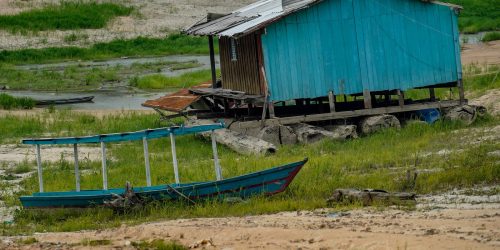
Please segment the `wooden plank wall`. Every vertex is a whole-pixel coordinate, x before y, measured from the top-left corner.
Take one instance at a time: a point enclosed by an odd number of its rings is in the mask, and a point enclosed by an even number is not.
[[[246,94],[259,95],[263,95],[262,90],[262,81],[260,76],[258,50],[257,40],[259,36],[255,34],[250,34],[236,40],[237,61],[231,61],[231,39],[226,37],[221,37],[219,41],[219,47],[222,81],[222,86],[224,89],[228,89],[245,92]]]

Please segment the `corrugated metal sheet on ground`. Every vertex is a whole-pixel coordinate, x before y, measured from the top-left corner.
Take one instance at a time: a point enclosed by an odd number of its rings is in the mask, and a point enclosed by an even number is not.
[[[457,14],[452,7],[413,0],[326,0],[307,9],[288,16],[268,26],[266,34],[262,36],[263,52],[267,78],[272,100],[277,101],[301,98],[313,98],[327,95],[328,91],[333,91],[337,94],[350,94],[361,93],[365,89],[376,91],[400,89],[404,90],[442,83],[454,82],[461,78],[461,67],[458,35]]]
[[[146,107],[155,108],[175,112],[181,112],[185,110],[193,103],[200,99],[200,95],[191,94],[188,89],[184,89],[167,95],[154,100],[148,100],[144,103],[142,105]],[[192,88],[207,88],[211,86],[211,83],[204,83],[194,87]]]

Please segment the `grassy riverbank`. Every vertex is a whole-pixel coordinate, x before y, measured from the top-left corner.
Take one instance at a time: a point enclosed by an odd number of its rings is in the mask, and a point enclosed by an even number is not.
[[[494,185],[500,183],[500,173],[495,156],[488,153],[499,149],[495,141],[484,141],[479,144],[468,144],[473,140],[492,133],[491,128],[500,124],[498,118],[488,117],[478,121],[472,126],[475,130],[465,130],[465,126],[459,123],[439,122],[433,125],[411,124],[400,130],[389,130],[364,138],[342,142],[326,140],[308,146],[298,145],[282,147],[274,156],[240,156],[223,146],[219,146],[223,175],[229,177],[264,169],[308,157],[310,160],[285,193],[271,197],[256,197],[242,203],[234,204],[215,202],[201,202],[194,206],[181,203],[155,203],[123,215],[113,214],[109,209],[59,210],[45,212],[22,210],[16,214],[15,224],[9,225],[0,225],[0,233],[5,235],[43,231],[69,231],[117,226],[123,223],[135,223],[164,219],[199,217],[238,216],[318,208],[327,206],[325,200],[335,188],[373,188],[394,191],[414,191],[420,194],[439,192],[457,187],[468,187],[479,184]],[[8,115],[0,118],[0,130],[8,132],[0,135],[0,144],[13,143],[24,137],[84,135],[96,133],[130,131],[158,126],[156,115],[117,114],[100,118],[69,111],[57,111],[53,113],[43,112],[38,115],[21,117]],[[123,187],[128,180],[135,186],[145,185],[143,150],[141,142],[109,145],[109,187]],[[181,182],[202,181],[214,179],[210,142],[190,136],[178,137],[177,145]],[[174,182],[169,139],[159,139],[150,141],[150,150],[153,185]],[[56,163],[45,162],[44,182],[47,191],[70,190],[74,188],[73,163],[61,161]],[[103,185],[100,170],[100,161],[83,161],[79,164],[83,171],[82,189],[99,189]],[[12,196],[5,195],[1,198],[9,205],[19,205],[18,196],[36,191],[38,187],[36,174],[21,183],[25,190]],[[414,186],[405,179],[406,171],[421,171]],[[34,163],[21,163],[34,169]]]
[[[0,29],[5,29],[14,32],[20,32],[54,30],[98,29],[103,27],[112,19],[118,16],[127,16],[131,14],[133,8],[113,3],[77,2],[62,1],[59,5],[48,5],[40,9],[35,9],[23,12],[13,15],[0,15]]]
[[[30,109],[34,107],[36,102],[32,99],[27,97],[14,97],[4,93],[0,93],[0,109],[4,109],[8,110],[11,109],[19,109],[17,108],[26,109]]]
[[[448,2],[460,5],[464,7],[460,14],[459,19],[459,27],[461,32],[466,33],[475,33],[483,31],[491,31],[500,30],[500,10],[498,7],[498,0],[450,0],[446,2]]]
[[[162,38],[150,38],[140,37],[133,39],[117,39],[110,42],[102,43],[97,43],[88,48],[74,47],[60,47],[37,49],[27,49],[8,51],[0,51],[0,63],[19,64],[29,64],[76,60],[100,60],[123,57],[134,57],[161,56],[183,54],[208,54],[209,50],[207,37],[194,37],[178,34],[172,34]],[[219,48],[216,40],[215,48]]]
[[[6,64],[0,64],[0,73],[3,77],[0,80],[0,85],[7,86],[12,90],[30,90],[35,91],[39,90],[46,91],[77,91],[97,89],[103,85],[134,85],[141,76],[148,75],[168,70],[172,71],[199,67],[201,65],[197,60],[180,62],[174,61],[157,60],[159,61],[144,63],[136,63],[126,66],[119,65],[113,66],[100,65],[94,66],[83,63],[76,65],[75,64],[64,66],[55,65],[51,67],[48,66],[40,69],[22,69],[12,65]],[[176,77],[180,80],[186,80],[186,77]]]

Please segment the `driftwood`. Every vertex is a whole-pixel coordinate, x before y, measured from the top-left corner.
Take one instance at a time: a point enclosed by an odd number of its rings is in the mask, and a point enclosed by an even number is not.
[[[378,116],[373,116],[367,117],[360,122],[360,128],[362,133],[366,135],[367,134],[371,134],[387,128],[397,128],[397,129],[401,128],[401,125],[399,120],[393,115],[376,115]]]
[[[275,153],[277,149],[275,145],[258,138],[252,136],[248,136],[238,132],[227,129],[219,129],[214,131],[216,140],[217,142],[222,144],[241,154],[249,155],[254,154],[266,154]],[[209,124],[214,122],[207,120],[190,120],[189,123],[194,125]],[[199,134],[205,138],[209,139],[211,135],[211,132],[204,132]]]
[[[323,128],[314,126],[308,124],[300,123],[291,125],[291,126],[297,136],[298,141],[302,143],[314,143],[320,140],[327,138],[337,140],[344,140],[352,135],[351,133],[346,134],[344,130],[339,130],[329,131]]]
[[[131,208],[144,205],[145,201],[140,197],[135,194],[132,187],[129,182],[127,182],[125,188],[125,192],[122,194],[112,194],[113,198],[112,200],[104,202],[104,206],[109,207],[118,212],[123,212]]]
[[[346,140],[349,139],[354,139],[358,138],[357,127],[356,125],[328,125],[323,127],[326,130],[332,132],[337,135],[337,138]]]
[[[288,126],[278,125],[273,125],[271,126],[267,126],[263,128],[258,132],[256,137],[257,137],[263,140],[271,143],[275,145],[287,145],[296,144],[297,142],[297,136],[294,132],[292,128]]]
[[[415,201],[416,195],[413,193],[400,192],[398,193],[390,193],[386,191],[382,190],[374,190],[366,189],[368,190],[346,189],[338,189],[333,192],[331,197],[326,200],[330,204],[348,202],[348,203],[357,202],[362,202],[363,206],[368,206],[376,202],[399,204],[403,201]]]
[[[445,120],[457,121],[461,121],[468,125],[472,124],[476,119],[478,115],[477,109],[475,106],[465,105],[461,105],[463,106],[459,106],[444,110],[445,115],[444,116]],[[481,109],[481,113],[485,110]]]

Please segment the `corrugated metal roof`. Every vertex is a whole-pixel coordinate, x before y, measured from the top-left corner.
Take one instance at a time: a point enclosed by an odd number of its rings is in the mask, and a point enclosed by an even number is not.
[[[185,34],[196,35],[214,35],[232,37],[239,37],[257,30],[292,13],[322,1],[322,0],[262,0],[242,8],[241,8],[226,16],[212,21],[206,21],[196,24],[185,30]]]
[[[184,32],[190,35],[213,35],[231,37],[240,37],[260,29],[289,15],[303,9],[308,8],[313,5],[323,1],[324,0],[261,0],[237,10],[225,16],[215,20],[204,20],[186,29]],[[462,9],[461,6],[430,0],[420,0],[420,1],[449,6],[451,8],[458,9]]]
[[[144,103],[142,105],[146,107],[155,108],[175,112],[181,112],[185,110],[193,103],[200,99],[200,96],[195,94],[190,93],[189,89],[183,89],[179,91],[174,93],[172,93],[154,100],[148,100]],[[204,83],[194,87],[192,88],[207,88],[211,86],[211,83]]]

